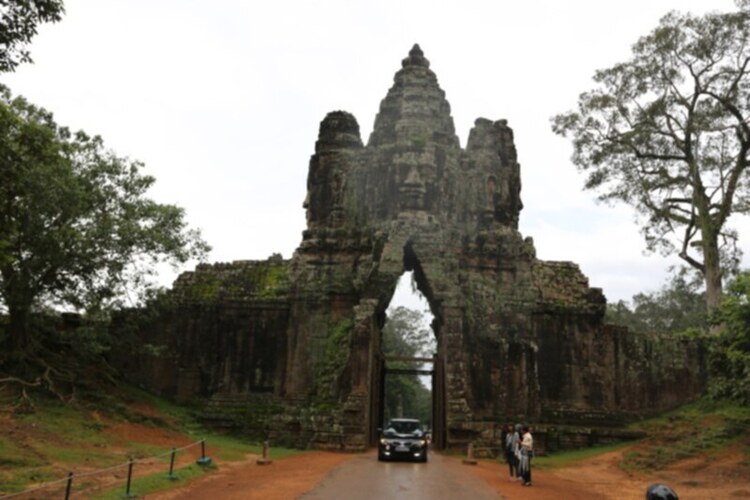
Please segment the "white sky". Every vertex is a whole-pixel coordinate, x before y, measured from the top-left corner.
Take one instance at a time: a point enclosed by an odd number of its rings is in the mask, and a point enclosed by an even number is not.
[[[355,114],[366,142],[380,103],[411,46],[419,42],[449,99],[462,146],[476,118],[507,119],[514,130],[522,177],[521,233],[534,238],[539,259],[577,261],[594,286],[603,288],[609,300],[629,299],[634,293],[661,287],[669,265],[679,260],[643,255],[644,244],[628,207],[613,208],[593,203],[594,193],[581,191],[582,181],[571,162],[572,144],[550,132],[550,116],[574,108],[578,94],[592,87],[592,72],[629,58],[631,44],[655,27],[660,17],[672,8],[700,13],[711,9],[732,10],[732,0],[571,0],[505,1],[497,0],[261,1],[219,0],[66,0],[67,13],[60,24],[42,26],[30,49],[36,64],[21,66],[16,73],[0,77],[16,93],[54,112],[58,123],[102,136],[111,150],[146,162],[146,172],[158,178],[152,197],[185,207],[190,224],[200,228],[213,249],[210,262],[265,258],[276,251],[289,258],[300,241],[306,220],[303,208],[307,171],[320,123],[327,112],[341,109]],[[742,247],[747,249],[750,225],[746,219],[732,221],[740,230]]]

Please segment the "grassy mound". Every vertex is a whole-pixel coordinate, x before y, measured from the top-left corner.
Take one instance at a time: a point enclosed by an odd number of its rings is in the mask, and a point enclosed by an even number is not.
[[[261,445],[237,438],[208,432],[198,423],[190,409],[174,405],[137,389],[122,386],[97,400],[64,404],[59,400],[39,396],[33,398],[33,406],[27,405],[21,411],[0,398],[0,496],[40,488],[38,495],[45,497],[63,497],[69,472],[73,472],[73,492],[84,492],[88,498],[122,498],[125,492],[129,461],[134,460],[131,491],[140,495],[173,487],[212,470],[228,461],[235,461],[261,454]],[[201,457],[201,440],[205,439],[205,454],[213,459],[210,467],[196,465],[196,460]],[[273,459],[279,459],[299,451],[273,448]],[[176,449],[173,475],[177,480],[168,477],[172,448]]]
[[[700,401],[654,418],[630,426],[635,430],[642,430],[650,436],[625,453],[621,466],[625,471],[640,470],[657,470],[684,460],[698,458],[709,461],[728,451],[740,453],[744,456],[741,465],[750,470],[750,408],[741,406],[735,403]]]
[[[648,436],[640,441],[555,453],[534,459],[535,466],[541,469],[557,469],[588,460],[595,456],[623,449],[622,459],[618,465],[626,472],[651,472],[661,470],[683,461],[691,460],[707,463],[718,460],[726,454],[740,455],[739,467],[744,468],[736,473],[750,475],[750,409],[734,403],[702,400],[653,418],[630,425],[631,430],[643,432]]]

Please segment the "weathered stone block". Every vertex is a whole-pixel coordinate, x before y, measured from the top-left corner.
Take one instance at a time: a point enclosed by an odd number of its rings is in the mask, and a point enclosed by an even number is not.
[[[416,45],[404,60],[381,106],[367,144],[363,145],[355,117],[343,111],[330,112],[321,123],[307,179],[307,227],[293,258],[202,265],[178,278],[171,293],[177,305],[143,331],[144,342],[166,346],[166,355],[122,366],[136,380],[165,395],[207,401],[205,418],[218,425],[296,445],[341,450],[360,450],[375,442],[382,412],[384,366],[380,355],[380,334],[389,302],[402,273],[411,270],[434,315],[437,356],[434,368],[434,439],[437,447],[475,444],[491,449],[499,423],[521,421],[552,425],[575,423],[605,428],[640,415],[674,406],[700,394],[704,381],[701,346],[672,339],[640,336],[602,323],[606,302],[601,289],[592,288],[576,263],[537,260],[533,240],[517,231],[522,204],[520,170],[512,131],[506,120],[477,119],[465,147],[461,149],[445,95],[421,50]],[[556,447],[592,442],[579,431],[565,432],[545,430]]]

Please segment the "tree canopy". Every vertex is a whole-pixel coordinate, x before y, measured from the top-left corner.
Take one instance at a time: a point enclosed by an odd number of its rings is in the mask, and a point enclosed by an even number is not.
[[[187,227],[183,209],[173,205],[159,204],[146,196],[155,178],[142,174],[142,163],[116,155],[105,147],[102,139],[79,132],[74,133],[56,124],[51,113],[28,102],[23,97],[13,97],[7,88],[0,86],[0,232],[0,303],[11,317],[4,343],[9,351],[24,350],[33,337],[27,321],[34,310],[46,305],[67,305],[79,310],[103,305],[144,284],[158,262],[183,263],[189,259],[203,257],[209,249],[198,231]]]
[[[728,287],[728,292],[724,298],[713,319],[715,323],[721,325],[721,335],[714,341],[709,358],[709,394],[716,399],[728,398],[745,405],[750,404],[750,272],[742,272]]]
[[[19,64],[33,61],[25,47],[37,33],[38,25],[45,22],[56,22],[60,20],[64,12],[64,2],[60,0],[1,0],[0,5],[0,72],[14,71]]]
[[[409,357],[430,356],[434,345],[434,338],[431,331],[424,327],[423,314],[419,311],[400,306],[391,311],[382,331],[382,351],[385,355]],[[430,424],[432,407],[431,391],[424,386],[416,375],[392,374],[386,377],[384,401],[386,418],[402,417],[417,418],[424,424]],[[402,362],[389,362],[389,368],[416,368],[413,363],[409,364]]]
[[[382,336],[382,351],[388,355],[414,357],[422,355],[426,356],[434,343],[433,335],[423,324],[423,314],[419,311],[400,306],[391,311],[384,326]]]
[[[750,2],[740,1],[738,11],[697,16],[672,12],[662,18],[657,28],[633,45],[631,59],[595,73],[596,88],[580,95],[577,110],[555,116],[552,129],[560,135],[572,137],[574,148],[573,161],[586,176],[585,188],[598,191],[600,200],[624,202],[636,208],[649,251],[673,252],[702,274],[705,282],[707,309],[714,310],[721,301],[722,281],[727,271],[736,268],[740,253],[736,246],[737,234],[726,224],[732,214],[747,213],[750,209],[750,182],[747,171],[750,142],[750,80],[747,73],[750,60]]]
[[[632,299],[632,306],[622,300],[612,304],[607,304],[606,322],[628,327],[630,330],[642,333],[677,333],[689,330],[706,331],[708,327],[708,317],[705,307],[701,307],[705,302],[705,294],[699,291],[699,284],[694,279],[690,279],[687,270],[683,269],[671,278],[659,291],[648,293],[644,292],[634,295]]]

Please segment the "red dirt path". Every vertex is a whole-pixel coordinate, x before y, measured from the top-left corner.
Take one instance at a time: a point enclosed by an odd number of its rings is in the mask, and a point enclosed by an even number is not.
[[[642,499],[648,484],[663,482],[673,487],[682,499],[750,498],[750,477],[739,476],[741,455],[729,454],[720,460],[707,463],[701,459],[686,461],[657,474],[643,475],[629,475],[616,466],[624,451],[617,451],[598,456],[578,465],[551,471],[533,470],[534,485],[530,488],[522,487],[519,483],[509,481],[506,464],[496,461],[480,461],[477,466],[465,466],[467,472],[479,476],[498,492],[499,498],[549,500]],[[255,456],[246,461],[220,465],[220,470],[170,492],[148,495],[148,499],[267,499],[272,500],[293,499],[310,490],[334,468],[353,457],[352,455],[322,452],[308,452],[289,458],[275,461],[269,466],[256,465]]]
[[[477,466],[464,466],[465,470],[482,478],[504,499],[559,499],[582,500],[599,498],[622,499],[642,499],[647,485],[657,482],[669,484],[677,491],[681,499],[733,499],[750,498],[750,477],[742,452],[730,450],[713,457],[704,456],[688,459],[659,472],[650,474],[628,474],[617,466],[627,448],[594,457],[576,465],[552,471],[533,469],[534,484],[530,489],[509,481],[505,464],[499,461],[481,460]],[[149,499],[177,499],[181,498],[204,499],[294,499],[311,489],[337,466],[354,457],[353,455],[313,451],[273,462],[270,466],[256,465],[257,456],[249,456],[242,462],[218,462],[219,469],[168,492],[147,495]],[[165,450],[190,444],[190,440],[177,432],[157,427],[108,421],[102,432],[115,436],[115,441],[124,445],[132,440]],[[38,438],[33,429],[0,413],[0,429],[17,444],[28,438]],[[122,483],[124,471],[120,469],[96,478],[94,490]],[[164,469],[164,461],[147,460],[138,464],[138,474]],[[179,455],[177,466],[195,462],[200,448],[194,446]],[[73,469],[78,473],[84,473],[95,468],[95,464],[81,464]],[[115,444],[106,450],[111,455],[123,451]],[[207,446],[208,455],[215,456],[211,446]]]

